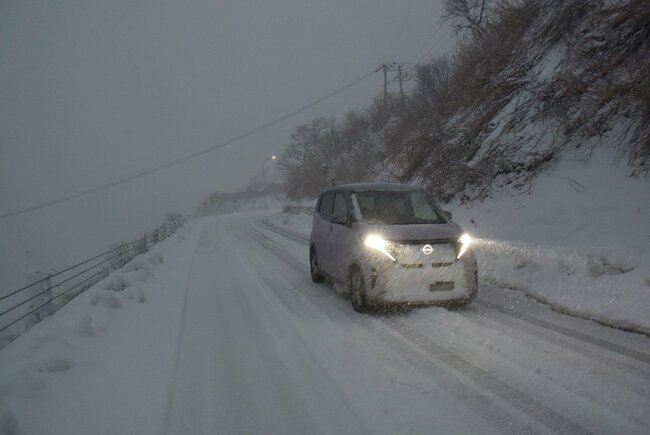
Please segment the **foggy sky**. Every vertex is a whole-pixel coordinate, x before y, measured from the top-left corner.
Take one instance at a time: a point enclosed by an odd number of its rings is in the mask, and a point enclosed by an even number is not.
[[[60,0],[55,2],[17,0],[0,3],[0,213],[67,195],[137,173],[227,140],[306,104],[391,60],[406,62],[406,66],[447,52],[454,43],[447,27],[440,24],[440,0],[390,1],[386,0],[182,1],[113,0],[109,1]],[[376,74],[350,90],[281,124],[208,155],[121,186],[41,210],[0,220],[0,291],[24,282],[25,250],[32,251],[32,268],[58,269],[103,250],[111,242],[129,240],[161,223],[166,211],[189,212],[210,192],[236,190],[261,171],[262,162],[272,154],[281,154],[295,125],[316,116],[341,116],[349,109],[365,107],[382,89],[382,74]],[[275,171],[268,162],[267,173]]]

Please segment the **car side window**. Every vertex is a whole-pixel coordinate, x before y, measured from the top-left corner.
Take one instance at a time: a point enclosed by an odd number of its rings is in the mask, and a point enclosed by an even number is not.
[[[344,192],[337,192],[335,195],[333,211],[333,214],[337,214],[346,217],[348,216],[348,206]]]
[[[334,199],[334,193],[327,193],[322,196],[320,203],[319,211],[318,212],[321,217],[329,220],[330,216],[331,216]]]

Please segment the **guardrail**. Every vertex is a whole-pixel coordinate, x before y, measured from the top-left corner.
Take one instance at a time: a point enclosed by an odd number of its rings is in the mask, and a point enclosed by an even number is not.
[[[34,276],[34,281],[24,287],[4,293],[0,293],[0,348],[12,341],[44,318],[50,315],[65,305],[76,296],[106,277],[112,271],[122,267],[137,255],[147,252],[152,246],[170,236],[181,226],[181,222],[164,224],[150,232],[143,235],[137,239],[127,243],[122,243],[106,251],[59,271],[52,273],[37,272]]]

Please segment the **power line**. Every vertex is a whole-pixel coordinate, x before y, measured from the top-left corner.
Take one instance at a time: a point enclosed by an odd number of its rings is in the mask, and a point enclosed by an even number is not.
[[[406,62],[408,63],[419,64],[424,61],[426,62],[427,57],[432,56],[442,45],[443,47],[446,40],[444,37],[437,37],[441,30],[445,29],[446,25],[445,20],[441,19],[438,24],[437,28],[435,30],[430,36],[419,48],[412,58],[412,62]],[[433,45],[429,46],[432,42],[433,42]]]
[[[440,47],[441,48],[444,44],[445,40],[441,38],[428,50],[419,57],[418,62],[425,61],[429,58],[429,60],[432,59]]]
[[[425,42],[421,45],[417,51],[411,58],[415,64],[416,63],[418,62],[420,58],[419,56],[422,51],[432,42],[433,42],[436,37],[444,25],[442,21],[441,20],[436,29]]]
[[[377,72],[373,70],[351,82],[297,109],[282,116],[246,132],[213,146],[161,165],[139,173],[111,182],[52,200],[0,214],[0,219],[18,215],[65,202],[103,190],[123,184],[182,163],[220,148],[222,148],[235,142],[252,135],[292,117],[340,93],[364,80]]]

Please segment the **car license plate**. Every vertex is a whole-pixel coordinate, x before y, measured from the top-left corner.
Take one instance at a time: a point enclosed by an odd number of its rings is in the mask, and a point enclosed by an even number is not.
[[[437,282],[429,284],[429,290],[432,291],[450,291],[454,289],[454,282],[452,281],[446,281],[444,282]]]

